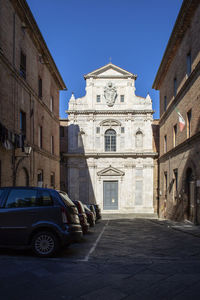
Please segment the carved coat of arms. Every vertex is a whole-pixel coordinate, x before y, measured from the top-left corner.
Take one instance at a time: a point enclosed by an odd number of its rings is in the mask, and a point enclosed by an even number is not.
[[[104,96],[106,100],[107,105],[111,107],[112,106],[114,105],[117,95],[116,87],[114,87],[112,82],[108,82],[107,86],[104,89]]]

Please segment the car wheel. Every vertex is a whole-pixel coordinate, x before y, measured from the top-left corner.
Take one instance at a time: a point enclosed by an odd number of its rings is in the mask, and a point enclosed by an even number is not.
[[[57,238],[53,233],[46,231],[41,231],[43,232],[39,232],[33,236],[31,245],[32,247],[33,252],[38,256],[43,257],[50,257],[54,255],[58,251],[59,247],[59,243]]]

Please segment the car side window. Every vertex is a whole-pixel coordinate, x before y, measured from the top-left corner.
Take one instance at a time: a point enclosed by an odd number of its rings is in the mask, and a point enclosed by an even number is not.
[[[38,206],[52,206],[53,204],[53,200],[48,191],[40,191],[40,196]]]
[[[15,208],[28,207],[32,207],[37,206],[37,190],[31,189],[12,189],[9,194],[5,205],[5,208]]]

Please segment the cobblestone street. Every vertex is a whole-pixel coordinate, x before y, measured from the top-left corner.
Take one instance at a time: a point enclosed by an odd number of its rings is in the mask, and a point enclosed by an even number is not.
[[[1,250],[0,255],[1,270],[0,275],[1,300],[63,299],[96,299],[107,299],[111,300],[126,299],[191,299],[199,296],[200,280],[200,251],[198,235],[192,233],[198,231],[199,227],[179,226],[166,221],[143,219],[119,219],[117,220],[104,220],[98,223],[90,233],[86,235],[81,243],[74,244],[62,252],[58,257],[50,259],[40,259],[32,256],[29,252],[12,250]]]

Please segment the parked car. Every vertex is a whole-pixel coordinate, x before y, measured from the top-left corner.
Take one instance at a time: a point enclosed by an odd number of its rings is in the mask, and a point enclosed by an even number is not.
[[[87,220],[91,227],[93,227],[95,224],[95,218],[94,213],[86,206],[88,205],[84,205],[84,208],[87,216]]]
[[[82,230],[84,234],[88,232],[89,228],[89,224],[88,223],[87,218],[84,207],[82,202],[77,200],[72,201],[74,202],[78,210],[79,214],[80,223],[82,227]]]
[[[101,219],[102,218],[101,211],[101,210],[98,204],[93,204],[94,207],[96,212],[96,216],[97,220]]]
[[[96,215],[96,212],[94,206],[91,204],[86,204],[86,205],[90,210],[93,214],[94,215],[95,223],[97,219]]]
[[[0,246],[13,247],[24,247],[31,248],[35,254],[41,257],[48,257],[52,256],[64,245],[68,245],[72,242],[78,240],[82,237],[82,232],[77,209],[71,200],[66,198],[63,194],[52,189],[33,187],[8,187],[4,188],[0,188]]]
[[[90,210],[95,212],[96,221],[102,218],[101,214],[101,210],[98,204],[87,204],[87,206]]]

